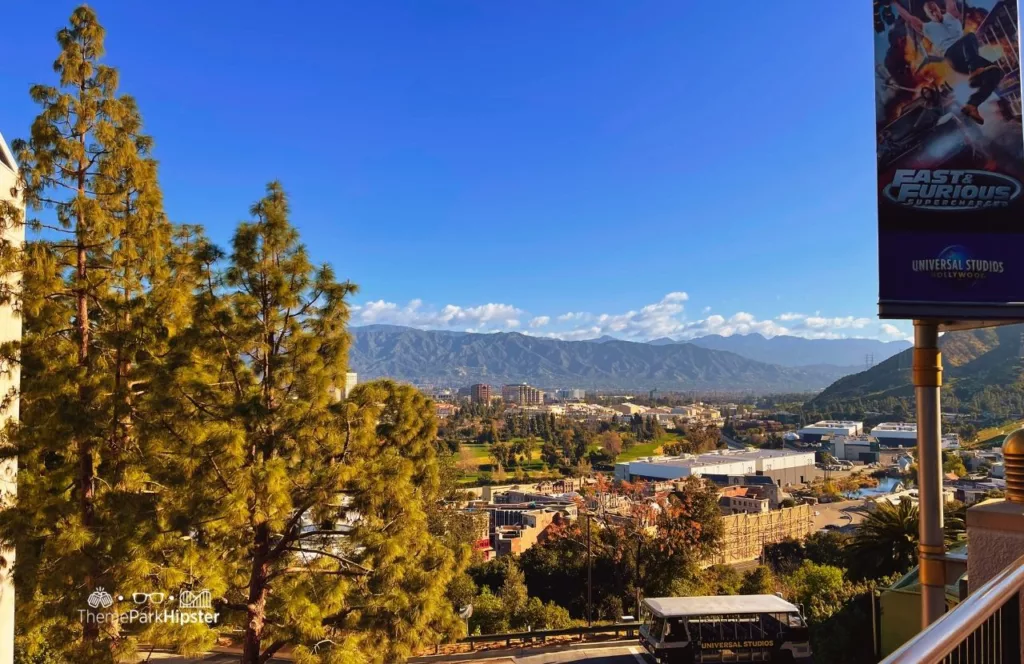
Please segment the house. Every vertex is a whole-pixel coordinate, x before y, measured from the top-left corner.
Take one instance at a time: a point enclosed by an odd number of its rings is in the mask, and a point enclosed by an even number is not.
[[[719,499],[718,503],[723,515],[743,513],[752,514],[767,513],[769,509],[769,498],[763,495],[759,488],[744,486],[731,486],[723,489],[719,492]]]

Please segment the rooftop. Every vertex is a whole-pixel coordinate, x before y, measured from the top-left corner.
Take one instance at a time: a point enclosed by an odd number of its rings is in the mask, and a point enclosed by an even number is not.
[[[747,448],[743,450],[724,450],[698,455],[664,456],[640,458],[632,461],[621,463],[648,463],[681,466],[692,467],[761,459],[789,457],[799,455],[813,455],[813,452],[782,449],[767,449]]]
[[[889,422],[885,423],[880,423],[872,429],[872,434],[877,431],[886,432],[917,432],[917,425],[913,423],[894,423]]]
[[[775,595],[730,595],[724,596],[673,597],[669,598],[649,598],[644,600],[644,604],[655,614],[660,617],[694,616],[757,613],[782,613],[799,611],[796,606]]]
[[[821,420],[804,428],[848,428],[852,426],[862,426],[863,422],[853,421],[827,420]]]

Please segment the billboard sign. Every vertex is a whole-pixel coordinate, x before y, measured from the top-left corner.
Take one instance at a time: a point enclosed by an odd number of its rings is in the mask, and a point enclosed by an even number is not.
[[[875,64],[880,316],[884,318],[939,318],[955,320],[1024,318],[1024,133],[1021,116],[1020,47],[1017,0],[875,0]]]

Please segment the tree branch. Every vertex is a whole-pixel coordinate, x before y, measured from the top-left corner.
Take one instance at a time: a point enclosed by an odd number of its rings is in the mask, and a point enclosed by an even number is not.
[[[354,567],[361,571],[363,575],[368,575],[372,573],[372,570],[339,555],[324,551],[309,549],[298,547],[286,547],[285,550],[288,551],[327,557],[338,561],[345,565]],[[308,570],[312,572],[317,572],[320,570]]]
[[[264,664],[272,658],[274,654],[287,644],[287,641],[283,640],[279,640],[272,643],[259,657],[259,663]]]

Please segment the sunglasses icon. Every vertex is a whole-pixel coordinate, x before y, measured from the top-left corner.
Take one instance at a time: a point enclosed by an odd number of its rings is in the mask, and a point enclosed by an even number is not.
[[[155,604],[159,604],[163,603],[166,597],[166,594],[162,592],[146,593],[137,592],[132,594],[132,600],[137,604],[142,604],[148,602]]]

